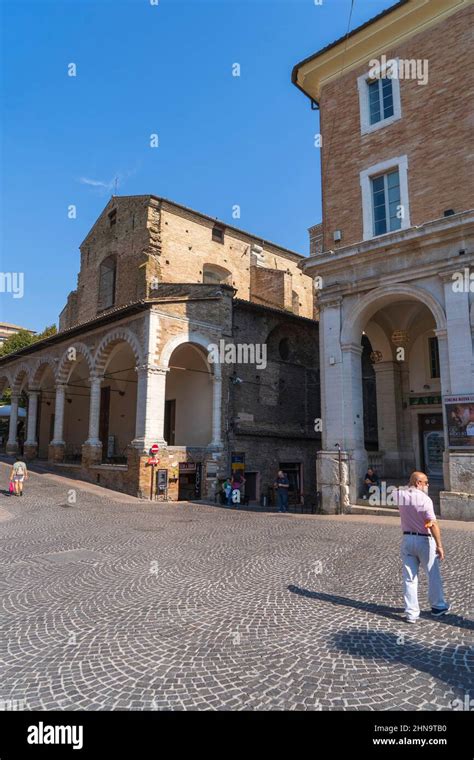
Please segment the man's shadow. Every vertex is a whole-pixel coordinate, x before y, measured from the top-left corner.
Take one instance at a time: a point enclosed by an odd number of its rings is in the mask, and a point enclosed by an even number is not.
[[[293,585],[289,585],[288,590],[293,593],[312,599],[329,603],[336,605],[349,607],[363,611],[368,612],[400,622],[404,622],[401,616],[403,609],[390,606],[366,602],[332,594],[316,591],[312,591]],[[437,619],[436,617],[436,622],[469,630],[474,630],[474,622],[461,616],[449,613]],[[421,619],[435,620],[428,612],[421,612]]]
[[[425,673],[444,682],[457,691],[458,695],[463,698],[466,694],[474,694],[474,673],[472,665],[474,658],[474,648],[470,646],[451,645],[441,649],[424,645],[405,636],[401,639],[400,632],[349,629],[340,631],[331,636],[330,641],[335,648],[354,657],[383,660],[389,663],[397,662]],[[403,623],[400,613],[401,609],[367,602],[363,602],[331,594],[303,589],[290,584],[288,590],[301,596],[316,600],[369,612]],[[456,615],[446,615],[436,621],[470,630],[474,628],[473,622]],[[413,626],[404,623],[403,633],[408,634]]]

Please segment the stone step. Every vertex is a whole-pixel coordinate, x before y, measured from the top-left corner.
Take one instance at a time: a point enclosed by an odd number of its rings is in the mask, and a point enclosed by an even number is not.
[[[354,504],[350,506],[350,510],[351,514],[381,515],[390,516],[399,516],[398,508],[394,507],[389,507],[369,506],[367,503],[362,506],[358,504]]]

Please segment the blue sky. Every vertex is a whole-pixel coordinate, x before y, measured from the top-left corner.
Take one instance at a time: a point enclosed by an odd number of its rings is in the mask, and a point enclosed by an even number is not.
[[[346,33],[352,0],[324,0],[321,6],[310,0],[159,0],[158,7],[147,0],[61,0],[57,2],[4,2],[2,51],[3,89],[1,213],[2,272],[24,272],[24,297],[0,292],[1,320],[39,330],[56,321],[69,291],[75,288],[79,262],[78,247],[113,192],[113,179],[118,176],[118,194],[155,194],[175,200],[307,255],[307,227],[321,220],[319,150],[313,144],[319,121],[307,98],[290,83],[292,65]],[[355,0],[351,29],[393,4],[394,0]],[[232,205],[241,205],[241,219],[232,220]],[[159,148],[150,148],[150,134],[159,134]],[[67,219],[70,204],[77,206],[77,219]],[[67,76],[69,63],[77,64],[77,77]],[[232,64],[240,63],[241,77],[232,77]]]

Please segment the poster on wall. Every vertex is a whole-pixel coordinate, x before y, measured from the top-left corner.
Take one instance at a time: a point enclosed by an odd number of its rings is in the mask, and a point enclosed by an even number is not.
[[[234,472],[238,471],[243,473],[245,469],[245,453],[241,452],[231,452],[231,471]]]
[[[449,448],[474,449],[474,394],[450,396],[444,397],[444,401],[446,416],[446,420]]]

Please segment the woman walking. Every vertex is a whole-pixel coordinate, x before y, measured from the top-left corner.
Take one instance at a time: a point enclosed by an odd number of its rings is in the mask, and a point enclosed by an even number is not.
[[[27,468],[25,462],[18,457],[12,467],[10,475],[10,480],[13,484],[14,488],[13,493],[17,496],[23,496],[23,486],[24,482],[28,477],[28,473]]]

